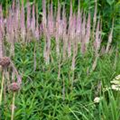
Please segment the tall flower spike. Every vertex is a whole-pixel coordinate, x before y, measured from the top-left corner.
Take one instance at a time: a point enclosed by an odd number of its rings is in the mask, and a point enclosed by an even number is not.
[[[83,16],[82,20],[83,18],[82,22],[82,26],[81,39],[81,53],[84,54],[86,50],[86,47],[85,42],[87,41],[85,41],[86,27],[86,14],[84,12]]]
[[[14,56],[14,23],[13,25],[14,21],[14,13],[10,7],[8,19],[8,32],[7,36],[8,34],[7,39],[11,46],[10,47],[10,56]]]
[[[77,24],[76,22],[77,26],[76,31],[77,38],[75,38],[79,41],[77,42],[81,42],[81,18],[80,5],[80,0],[79,1],[79,6],[77,14]]]
[[[90,34],[91,28],[90,30],[91,25],[90,21],[91,17],[90,19],[90,13],[88,14],[87,27],[86,32],[85,43],[88,44],[90,39]]]
[[[68,41],[67,36],[67,22],[66,17],[65,6],[64,4],[62,13],[63,27],[63,39],[62,37],[63,41],[63,59],[67,58],[66,57],[66,53],[67,45],[67,39]]]
[[[35,37],[38,41],[40,36],[39,29],[38,16],[38,5],[36,5],[36,24],[35,33]]]
[[[54,35],[54,24],[53,11],[53,3],[51,2],[50,6],[50,10],[48,7],[48,27],[50,34],[51,37],[55,36]]]
[[[4,57],[3,56],[3,17],[2,10],[2,6],[0,4],[0,58]]]
[[[33,3],[32,10],[32,14],[31,27],[32,33],[36,32],[35,31],[35,5]]]
[[[2,7],[1,5],[1,9],[0,12],[1,10],[0,15],[1,26],[3,37],[5,37],[5,26],[6,22],[5,24],[6,20],[5,18],[4,20]]]
[[[113,30],[114,26],[114,18],[112,22],[112,27],[110,33],[109,34],[108,41],[106,49],[106,53],[108,53],[110,46],[110,45],[112,41]]]
[[[31,14],[31,9],[30,4],[31,3],[27,2],[27,30],[31,28],[30,27],[31,16],[30,12]]]
[[[86,32],[86,14],[84,12],[83,16],[82,27],[82,42],[84,40]]]
[[[71,23],[72,23],[71,36],[72,43],[75,41],[73,41],[76,36],[76,16],[77,15],[73,14],[73,18],[70,20],[72,20]]]
[[[27,36],[26,34],[27,41],[30,41],[31,39],[31,9],[30,2],[27,2],[27,22],[26,20],[27,24],[27,30],[26,28]]]
[[[12,5],[12,10],[14,13],[15,9],[15,0],[13,0]]]
[[[100,21],[98,20],[96,31],[95,38],[95,51],[97,54],[100,47],[101,42],[100,37],[101,36],[100,33]]]
[[[59,23],[60,25],[60,14],[61,6],[59,2],[59,0],[58,1],[58,8],[57,12],[56,25],[56,32],[55,30],[56,36],[56,50],[58,57],[60,53],[60,51],[59,48],[60,50],[59,46],[59,42],[60,36],[59,31],[60,27]]]
[[[19,36],[20,30],[19,32],[20,26],[20,7],[18,2],[16,5],[15,18],[15,24],[14,22],[15,26],[15,41],[17,41]]]
[[[91,72],[94,71],[97,65],[97,63],[99,56],[99,51],[101,43],[101,34],[102,28],[100,24],[100,20],[98,20],[96,31],[95,38],[94,47],[95,45],[95,59],[92,66]]]
[[[42,0],[42,6],[43,14],[42,21],[43,25],[43,29],[45,32],[46,22],[47,22],[46,17],[46,0]]]
[[[25,17],[24,13],[25,15],[24,10],[24,1],[22,0],[21,15],[20,14],[21,27],[21,37],[23,40],[24,43],[25,41],[25,36],[26,32],[25,27]]]
[[[94,34],[96,25],[97,17],[97,0],[95,0],[95,8],[94,12],[93,25],[93,32],[92,30],[93,34],[92,32],[92,38],[94,39],[95,34],[94,36]]]
[[[59,40],[63,39],[62,38],[63,32],[63,20],[61,18],[61,7],[60,3],[58,3],[58,6],[60,6],[58,9],[58,13],[57,16],[58,14],[57,18],[58,28],[58,32]]]
[[[70,7],[70,11],[69,22],[68,35],[69,35],[68,42],[68,57],[72,56],[71,55],[71,39],[70,34],[71,36],[72,23],[73,12],[72,5],[72,0],[71,0]]]

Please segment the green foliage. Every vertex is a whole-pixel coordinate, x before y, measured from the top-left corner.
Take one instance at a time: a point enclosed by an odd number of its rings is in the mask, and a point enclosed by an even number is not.
[[[107,2],[110,6],[111,5],[116,1],[114,0],[107,0]]]
[[[92,53],[91,49],[83,56],[79,51],[76,57],[76,65],[74,73],[71,69],[71,64],[72,58],[64,60],[56,58],[55,47],[53,41],[51,47],[52,50],[50,56],[50,64],[48,65],[45,64],[43,56],[44,46],[44,38],[39,42],[30,42],[29,44],[25,44],[15,43],[15,56],[13,60],[19,72],[22,76],[23,83],[20,92],[17,94],[16,99],[15,120],[102,120],[100,119],[107,120],[120,120],[119,109],[120,105],[119,100],[120,100],[119,95],[119,91],[108,90],[104,91],[105,88],[110,88],[110,82],[116,75],[120,74],[120,53],[113,48],[113,51],[107,55],[106,53],[98,59],[97,67],[94,72],[88,73],[88,71],[92,68],[92,64],[94,60],[93,51]],[[120,28],[120,9],[119,11],[120,3],[118,0],[98,0],[98,15],[100,12],[103,25],[103,39],[108,40],[107,35],[109,28],[111,28],[113,17],[115,21],[114,32],[114,42],[118,43],[119,47],[119,42],[120,36],[119,32]],[[0,107],[0,117],[4,120],[10,119],[11,113],[10,107],[12,100],[12,93],[7,90],[6,97],[6,101],[4,101]],[[94,0],[88,1],[90,0],[81,0],[81,3],[79,7],[83,8],[86,13],[90,8],[93,15],[94,5]],[[65,4],[66,8],[67,14],[69,14],[70,3],[69,0],[60,0],[61,4]],[[40,15],[42,11],[42,1],[37,0],[34,2],[38,3],[39,13]],[[5,9],[7,3],[11,5],[11,1],[9,0],[5,3],[4,0],[0,1]],[[94,97],[103,97],[99,103],[94,103]],[[74,12],[78,7],[78,2],[73,0]],[[36,61],[37,63],[36,70],[34,70],[34,54],[36,55]],[[99,82],[103,83],[102,84],[101,89],[97,91]],[[54,8],[57,8],[57,1],[53,0]],[[60,63],[60,75],[58,78],[59,67]],[[36,45],[36,52],[34,53],[34,49]],[[72,87],[72,80],[74,81]],[[46,2],[48,4],[50,0]],[[33,1],[31,0],[31,5]],[[96,96],[96,91],[98,92]],[[26,0],[25,3],[26,6]]]
[[[23,83],[20,91],[17,95],[15,105],[16,105],[15,114],[15,120],[99,120],[103,119],[110,120],[108,119],[115,120],[119,120],[120,118],[119,114],[119,110],[118,110],[120,106],[119,101],[119,90],[118,92],[110,90],[104,92],[104,88],[110,87],[110,82],[114,77],[120,73],[120,68],[119,53],[117,59],[115,59],[115,50],[111,53],[109,55],[105,55],[99,58],[97,67],[95,71],[91,73],[88,73],[87,69],[91,69],[92,64],[94,60],[93,54],[90,50],[84,57],[79,52],[76,58],[76,67],[74,75],[74,79],[73,77],[73,73],[70,68],[71,64],[71,60],[60,61],[61,66],[60,71],[60,77],[58,80],[59,62],[56,57],[55,59],[55,54],[51,54],[51,58],[54,58],[52,62],[48,65],[44,64],[43,51],[43,40],[39,43],[31,42],[27,45],[18,43],[15,44],[15,56],[13,60],[22,76]],[[8,92],[6,96],[7,98],[7,106],[4,102],[1,110],[5,112],[0,112],[4,119],[10,119],[11,112],[10,108],[12,97],[12,93]],[[36,45],[36,54],[37,66],[34,72],[34,51],[35,43]],[[94,103],[94,97],[100,97],[104,98],[98,103]],[[96,96],[97,87],[100,80],[102,83],[101,90],[99,90]],[[71,82],[72,78],[74,81],[73,88],[71,86]],[[52,42],[53,46],[54,48],[54,44]],[[54,53],[54,49],[52,52]]]

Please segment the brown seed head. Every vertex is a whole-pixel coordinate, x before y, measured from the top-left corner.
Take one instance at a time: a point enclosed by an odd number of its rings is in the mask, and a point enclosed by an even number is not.
[[[0,58],[0,65],[3,67],[8,67],[10,64],[10,58],[8,57],[4,57]]]
[[[9,87],[9,89],[13,92],[17,92],[20,88],[20,87],[17,82],[13,82]]]

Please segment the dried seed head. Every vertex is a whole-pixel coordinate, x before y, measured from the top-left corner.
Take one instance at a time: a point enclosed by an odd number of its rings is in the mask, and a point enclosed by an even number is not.
[[[10,90],[14,92],[17,92],[20,88],[20,87],[17,82],[13,82],[9,87]]]
[[[8,67],[10,64],[10,58],[8,57],[4,57],[0,58],[0,65],[3,67]]]

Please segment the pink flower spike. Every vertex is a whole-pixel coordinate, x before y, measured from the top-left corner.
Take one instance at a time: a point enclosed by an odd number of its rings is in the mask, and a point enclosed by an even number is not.
[[[36,5],[36,13],[37,11],[36,16],[36,23],[35,36],[38,41],[40,37],[39,29],[38,16],[38,7]]]
[[[17,78],[17,82],[20,86],[22,83],[22,79],[20,75],[18,75]]]
[[[24,5],[22,0],[21,14],[20,16],[21,28],[21,36],[24,42],[25,40],[25,36],[26,32],[25,27],[25,17],[24,13],[25,15],[24,10]]]
[[[42,0],[42,4],[43,16],[42,23],[43,21],[43,29],[45,29],[47,20],[46,19],[46,0]]]
[[[106,53],[108,53],[112,40],[113,33],[114,23],[114,18],[112,22],[112,27],[108,37],[108,41],[106,49]]]
[[[100,50],[101,39],[101,35],[100,31],[101,33],[100,28],[100,20],[98,20],[96,31],[95,38],[95,45],[94,43],[95,47],[95,52],[98,53],[99,48]]]
[[[91,32],[90,26],[91,28],[91,22],[90,21],[91,17],[90,16],[90,12],[88,15],[87,25],[86,34],[85,41],[86,39],[85,43],[88,44],[90,39],[90,32],[91,34],[90,30]]]
[[[54,24],[53,11],[53,3],[50,4],[50,10],[48,7],[48,27],[50,34],[51,37],[53,37],[54,33],[54,26],[55,22]]]
[[[32,10],[32,16],[31,25],[31,29],[34,34],[35,28],[35,5],[33,3]]]
[[[31,16],[30,12],[31,14],[31,9],[29,1],[27,4],[27,29],[30,29],[30,26]]]

